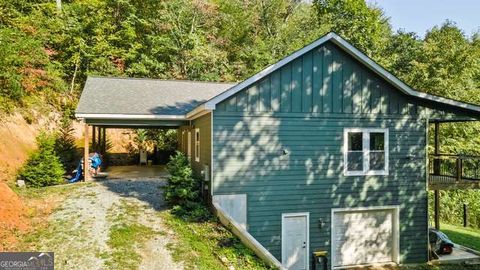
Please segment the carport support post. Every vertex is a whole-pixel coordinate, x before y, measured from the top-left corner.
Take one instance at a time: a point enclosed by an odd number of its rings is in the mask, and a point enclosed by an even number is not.
[[[89,168],[88,164],[89,158],[89,126],[86,122],[85,124],[84,129],[84,167],[83,165],[84,173],[84,181],[90,181]]]
[[[439,142],[439,128],[440,124],[439,122],[435,122],[435,131],[434,135],[435,135],[434,141],[435,139],[434,148],[434,153],[436,158],[433,159],[434,165],[434,174],[439,176],[440,172],[440,166],[438,156],[440,152],[439,147],[440,149]],[[440,213],[440,191],[438,190],[434,190],[434,216],[435,228],[436,230],[440,230],[440,222],[439,217]]]
[[[102,148],[101,150],[103,155],[105,154],[106,150],[106,129],[105,127],[101,128],[103,129],[102,136]]]
[[[101,149],[102,145],[101,147],[102,137],[102,128],[100,127],[98,127],[98,131],[97,146],[95,149],[95,152],[101,152]]]
[[[96,127],[94,126],[92,126],[92,149],[95,149],[96,147]]]

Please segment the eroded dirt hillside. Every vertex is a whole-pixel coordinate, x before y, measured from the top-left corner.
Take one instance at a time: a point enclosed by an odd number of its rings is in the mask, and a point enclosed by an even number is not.
[[[54,129],[59,118],[59,115],[53,113],[47,117],[38,117],[35,123],[30,124],[19,114],[14,114],[7,116],[1,116],[0,121],[0,251],[14,248],[16,244],[16,236],[27,233],[35,227],[31,224],[39,221],[32,221],[37,217],[47,216],[54,207],[54,200],[47,198],[36,198],[33,200],[20,194],[20,196],[9,187],[15,184],[15,178],[18,170],[25,162],[31,152],[35,150],[36,146],[36,137],[43,130],[50,130]],[[131,131],[127,130],[112,130],[107,131],[107,136],[109,140],[114,147],[111,150],[115,152],[125,152],[132,139]],[[80,122],[73,122],[74,132],[73,134],[77,141],[78,147],[83,147],[83,133],[84,125]]]

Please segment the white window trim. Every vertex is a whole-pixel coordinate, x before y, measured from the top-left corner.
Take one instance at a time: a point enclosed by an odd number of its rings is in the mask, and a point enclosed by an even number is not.
[[[201,129],[197,128],[195,130],[195,160],[196,162],[200,162],[200,149],[201,145],[200,144],[200,130]],[[198,142],[197,139],[197,135],[198,137]]]
[[[282,213],[281,235],[282,241],[281,253],[282,259],[282,265],[286,265],[286,259],[285,254],[286,244],[284,240],[285,238],[285,229],[284,222],[285,218],[290,217],[301,216],[305,216],[306,218],[306,265],[308,270],[309,268],[310,261],[309,257],[310,235],[309,229],[310,231],[310,216],[309,212],[301,212],[297,213]]]
[[[388,128],[344,128],[344,141],[343,145],[344,165],[344,176],[354,176],[377,175],[389,175],[389,132]],[[363,148],[363,171],[348,171],[348,165],[347,167],[348,157],[348,133],[353,132],[362,132]],[[384,138],[385,154],[385,170],[369,170],[370,144],[370,133],[376,133],[380,132],[384,133],[385,139]]]
[[[400,205],[393,205],[389,206],[374,206],[364,207],[342,208],[331,208],[331,232],[330,236],[331,246],[331,260],[332,266],[336,261],[334,250],[336,249],[335,244],[335,238],[336,229],[334,225],[334,217],[335,213],[356,212],[360,211],[391,210],[393,213],[393,243],[393,263],[400,264],[400,231],[399,227],[400,223]],[[354,265],[350,265],[348,266],[333,266],[332,269],[338,269],[351,268],[356,266]],[[376,264],[361,265],[363,266],[376,265]],[[387,263],[379,265],[387,265]]]

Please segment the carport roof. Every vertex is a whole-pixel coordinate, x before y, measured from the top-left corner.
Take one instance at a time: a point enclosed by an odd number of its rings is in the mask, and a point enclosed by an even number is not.
[[[236,84],[209,82],[187,81],[176,80],[174,81],[167,80],[97,77],[89,76],[84,87],[76,112],[77,118],[92,119],[100,119],[104,118],[113,119],[185,119],[185,114],[204,102],[223,92]]]

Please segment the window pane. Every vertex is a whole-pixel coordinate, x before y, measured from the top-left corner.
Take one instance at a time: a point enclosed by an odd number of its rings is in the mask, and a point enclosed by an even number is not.
[[[384,145],[385,136],[383,132],[381,133],[370,133],[370,150],[377,150],[384,151]]]
[[[361,151],[357,151],[353,152],[348,152],[347,155],[347,170],[350,171],[363,171],[363,152]]]
[[[348,150],[351,151],[362,151],[363,149],[363,144],[362,133],[360,132],[351,132],[349,133],[348,134]]]
[[[370,170],[376,170],[380,171],[385,169],[385,152],[383,151],[377,151],[373,152],[370,152]]]

